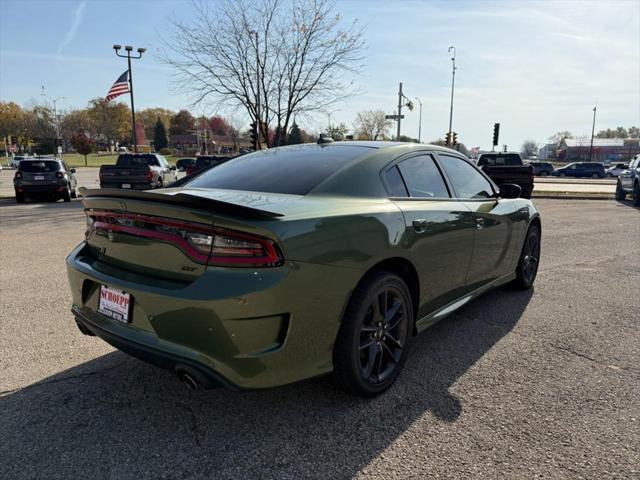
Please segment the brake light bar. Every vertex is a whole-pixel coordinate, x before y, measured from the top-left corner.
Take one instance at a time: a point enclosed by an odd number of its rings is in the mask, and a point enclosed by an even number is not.
[[[94,232],[114,232],[152,239],[174,245],[196,262],[215,266],[260,267],[278,266],[284,261],[274,242],[264,237],[235,230],[204,225],[191,222],[140,214],[87,210],[87,225],[86,238],[89,239]]]

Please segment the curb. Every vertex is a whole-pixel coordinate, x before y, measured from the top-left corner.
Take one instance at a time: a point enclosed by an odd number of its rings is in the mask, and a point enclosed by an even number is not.
[[[541,192],[541,194],[536,194],[532,195],[532,199],[555,199],[578,200],[615,200],[615,196],[612,194],[608,194],[574,195],[570,193],[565,194],[561,193]]]

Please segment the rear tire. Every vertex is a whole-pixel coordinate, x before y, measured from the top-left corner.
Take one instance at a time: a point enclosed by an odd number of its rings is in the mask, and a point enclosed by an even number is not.
[[[626,193],[622,186],[620,179],[618,179],[616,187],[615,198],[617,201],[621,201],[625,200],[626,194]]]
[[[549,176],[549,172],[545,171],[542,171],[540,174],[540,176],[545,177]]]
[[[349,393],[365,397],[373,397],[385,391],[394,383],[401,371],[406,358],[409,339],[413,325],[413,305],[410,293],[404,281],[396,275],[385,271],[379,271],[367,276],[355,290],[346,311],[335,342],[333,355],[334,377],[338,386]]]
[[[16,201],[18,204],[22,204],[25,203],[25,198],[24,194],[20,193],[16,193],[15,196]]]
[[[70,202],[71,200],[71,192],[69,188],[67,188],[64,192],[62,197],[64,201],[65,202]]]
[[[515,287],[522,290],[526,290],[531,288],[536,278],[539,264],[540,252],[540,228],[536,225],[531,225],[527,233],[516,270],[516,278],[512,283]]]
[[[640,207],[640,183],[636,182],[633,189],[632,198],[632,202],[633,206],[638,207]]]
[[[564,172],[560,172],[562,173],[559,173],[559,177],[566,177],[566,174]]]

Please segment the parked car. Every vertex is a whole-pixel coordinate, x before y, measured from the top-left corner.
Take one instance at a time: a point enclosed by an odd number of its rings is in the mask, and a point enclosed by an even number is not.
[[[528,164],[532,166],[534,171],[534,175],[539,176],[544,176],[542,177],[549,176],[554,170],[553,165],[549,162],[536,161],[528,162]]]
[[[626,164],[622,163],[619,163],[615,165],[606,169],[605,172],[605,176],[608,177],[617,177],[626,170],[630,167]]]
[[[627,169],[620,174],[618,178],[616,190],[616,199],[620,201],[624,200],[628,194],[632,194],[632,202],[635,207],[640,207],[640,155],[636,155],[634,159],[630,163]]]
[[[177,170],[180,171],[185,171],[189,168],[194,166],[196,161],[195,158],[182,158],[178,160],[177,159],[176,166]]]
[[[520,186],[522,190],[522,198],[531,198],[534,182],[534,170],[532,166],[523,164],[519,154],[512,152],[493,152],[480,154],[477,160],[477,165],[497,184],[516,184]]]
[[[595,178],[604,178],[605,174],[604,166],[602,163],[592,162],[578,162],[574,163],[571,163],[565,166],[559,168],[552,172],[552,176],[586,178],[590,177]]]
[[[189,176],[204,169],[219,165],[220,164],[225,162],[233,157],[228,156],[207,156],[203,155],[197,157],[194,166],[186,168],[186,174]]]
[[[161,188],[168,185],[177,179],[176,167],[169,165],[163,156],[157,154],[137,153],[125,153],[119,155],[115,165],[104,165],[100,167],[99,174],[100,184],[101,188],[116,188],[142,190],[157,188]]]
[[[17,156],[12,156],[12,157],[9,163],[9,166],[14,168],[18,168],[21,161],[25,159],[30,159],[34,157],[32,157],[24,155],[21,155]]]
[[[52,196],[58,198],[62,198],[66,203],[77,197],[77,181],[75,175],[75,169],[68,166],[63,160],[55,158],[28,158],[24,157],[20,162],[17,170],[14,175],[14,182],[15,198],[17,203],[24,203],[27,196],[42,195]]]
[[[508,283],[527,290],[535,280],[540,254],[541,219],[532,202],[518,197],[521,189],[516,185],[497,186],[480,170],[457,151],[426,144],[378,142],[337,142],[280,147],[238,157],[186,181],[179,187],[150,192],[89,190],[83,199],[87,221],[86,238],[67,257],[73,314],[82,333],[99,336],[115,347],[174,371],[189,387],[223,385],[230,388],[256,389],[276,386],[331,372],[345,390],[364,396],[378,395],[392,385],[403,367],[412,337],[493,287]]]

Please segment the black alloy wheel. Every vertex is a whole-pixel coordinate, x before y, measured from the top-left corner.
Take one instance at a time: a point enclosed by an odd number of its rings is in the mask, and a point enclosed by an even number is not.
[[[380,394],[391,386],[401,371],[406,357],[410,330],[413,320],[413,307],[409,291],[403,280],[393,273],[381,271],[373,274],[364,279],[356,289],[348,306],[334,346],[334,376],[340,387],[349,392],[368,397]]]
[[[405,345],[402,340],[406,339],[407,308],[401,292],[392,287],[384,287],[377,294],[368,307],[360,329],[358,349],[362,376],[370,382],[376,384],[381,384],[391,375],[399,363]]]
[[[618,179],[616,187],[615,198],[618,201],[622,201],[626,198],[626,193],[622,186],[621,181],[622,180]]]
[[[518,288],[525,289],[531,288],[536,278],[539,265],[541,247],[539,226],[533,225],[528,230],[516,271],[516,279],[514,283]]]

